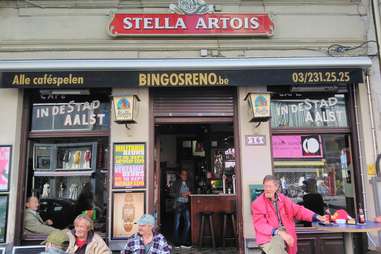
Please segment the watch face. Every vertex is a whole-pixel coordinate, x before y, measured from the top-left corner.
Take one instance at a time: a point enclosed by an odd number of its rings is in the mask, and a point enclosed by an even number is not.
[[[302,143],[303,155],[306,156],[318,156],[322,155],[321,148],[321,144],[319,136],[305,136],[307,137],[303,137]]]
[[[305,139],[303,143],[303,148],[306,152],[311,153],[316,153],[319,149],[319,142],[314,138],[307,138],[309,139]]]

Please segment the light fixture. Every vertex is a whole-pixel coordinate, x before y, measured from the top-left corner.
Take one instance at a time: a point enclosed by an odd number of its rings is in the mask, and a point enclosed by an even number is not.
[[[45,90],[40,90],[40,94],[43,95],[90,95],[90,91],[87,89],[51,89],[53,90],[43,89]]]
[[[263,122],[269,120],[271,116],[270,105],[270,93],[267,93],[264,92],[260,93],[248,93],[245,98],[246,101],[248,101],[249,111],[249,116],[250,122]]]
[[[138,110],[138,105],[137,105],[140,100],[138,96],[136,95],[127,95],[123,96],[114,96],[113,99],[113,103],[115,116],[115,120],[113,120],[117,123],[122,123],[126,124],[126,128],[128,123],[136,123],[136,119]]]
[[[291,92],[337,92],[339,88],[338,86],[334,85],[322,85],[316,86],[310,85],[306,85],[304,86],[292,86],[291,88]]]

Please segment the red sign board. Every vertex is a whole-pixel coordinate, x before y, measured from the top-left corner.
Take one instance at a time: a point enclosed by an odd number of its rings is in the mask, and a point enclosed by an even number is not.
[[[273,31],[273,24],[268,14],[248,14],[218,13],[199,15],[162,14],[138,14],[116,13],[113,17],[108,28],[111,36],[197,36],[271,36]]]

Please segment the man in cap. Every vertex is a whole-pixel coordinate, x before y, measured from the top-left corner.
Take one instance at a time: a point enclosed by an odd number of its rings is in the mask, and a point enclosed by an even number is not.
[[[41,254],[63,254],[67,253],[65,252],[69,244],[69,238],[66,232],[61,230],[54,230],[48,235],[47,240],[41,244],[45,244],[45,251],[40,253]]]
[[[156,231],[155,228],[156,223],[155,219],[152,215],[148,214],[143,214],[145,215],[141,216],[137,222],[138,226],[138,232],[127,239],[127,242],[124,248],[121,252],[121,254],[142,254],[140,253],[149,254],[171,254],[171,246],[167,242],[164,236]]]

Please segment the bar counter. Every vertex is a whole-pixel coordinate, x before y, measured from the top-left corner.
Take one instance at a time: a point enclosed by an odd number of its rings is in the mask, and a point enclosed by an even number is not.
[[[191,233],[192,245],[199,245],[200,223],[200,212],[214,212],[213,219],[215,235],[216,243],[217,246],[220,246],[222,242],[223,220],[222,212],[236,212],[236,194],[191,194]],[[227,234],[231,235],[232,233],[230,221],[229,220]],[[206,229],[204,234],[209,234],[209,229]],[[208,241],[203,242],[209,244],[209,238]],[[206,224],[207,226],[210,224]]]

